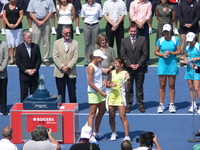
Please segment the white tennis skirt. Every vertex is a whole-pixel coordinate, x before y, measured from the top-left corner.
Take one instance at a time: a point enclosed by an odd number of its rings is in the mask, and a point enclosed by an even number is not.
[[[23,42],[22,39],[22,29],[11,29],[13,30],[9,29],[5,29],[6,33],[7,45],[8,43],[8,48],[15,48],[16,47]]]

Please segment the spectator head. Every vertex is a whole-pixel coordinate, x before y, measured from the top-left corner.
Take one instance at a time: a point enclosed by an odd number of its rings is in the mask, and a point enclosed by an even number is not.
[[[12,135],[13,131],[11,127],[9,126],[7,126],[3,128],[2,131],[2,136],[7,139],[11,140],[12,139]]]
[[[163,27],[163,34],[165,38],[170,38],[171,39],[172,34],[173,36],[172,28],[170,24],[165,24]]]
[[[153,145],[153,138],[151,134],[149,133],[151,132],[145,132],[141,134],[139,140],[141,146],[152,147]]]
[[[62,35],[65,40],[69,40],[71,37],[71,28],[68,26],[64,26],[66,25],[62,26]]]
[[[134,22],[132,22],[129,27],[128,30],[129,33],[131,37],[136,37],[137,35],[138,27],[136,23]]]
[[[47,139],[48,139],[48,135],[47,128],[45,126],[39,125],[38,125],[31,134],[32,138],[32,140],[39,141],[43,141]]]
[[[64,0],[58,0],[58,5],[62,6],[60,5],[67,3],[72,3],[72,0],[68,0],[62,1]]]
[[[186,41],[189,42],[196,41],[197,43],[198,39],[198,37],[199,36],[195,35],[195,33],[191,32],[189,32],[186,37]]]
[[[25,30],[23,33],[23,39],[26,44],[30,46],[32,41],[32,34],[29,30]]]
[[[96,42],[96,48],[98,49],[103,45],[101,44],[105,44],[106,47],[108,47],[109,43],[109,41],[106,35],[107,34],[101,33],[97,35]]]
[[[81,139],[90,139],[92,132],[92,128],[89,126],[86,125],[82,127],[81,132]]]
[[[163,27],[163,32],[165,31],[169,31],[168,32],[172,30],[171,25],[169,24],[165,24]]]
[[[127,67],[124,59],[120,57],[116,58],[115,61],[117,61],[121,66],[122,64],[124,69],[125,68]]]
[[[105,53],[102,52],[102,50],[98,49],[96,50],[92,53],[89,55],[89,57],[92,61],[95,57],[97,58],[101,58],[103,61],[103,59],[107,59],[107,56],[103,54]]]
[[[192,32],[189,32],[186,36],[186,42],[188,42],[190,47],[194,47],[195,46],[197,41],[198,41],[198,35],[194,35],[196,34]]]
[[[133,148],[132,147],[132,143],[128,140],[124,140],[126,141],[122,141],[121,144],[121,150],[132,150]]]

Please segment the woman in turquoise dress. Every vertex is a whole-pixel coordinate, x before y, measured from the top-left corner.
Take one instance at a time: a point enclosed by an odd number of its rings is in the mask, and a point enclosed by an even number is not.
[[[186,69],[186,73],[185,74],[184,79],[186,79],[189,87],[190,88],[190,92],[191,102],[192,100],[191,106],[189,110],[189,112],[194,112],[197,108],[195,97],[196,93],[197,93],[199,100],[200,98],[200,73],[196,73],[194,69],[193,68],[194,63],[196,67],[197,66],[200,66],[200,43],[197,42],[197,37],[193,32],[189,32],[187,35],[186,41],[190,43],[186,46],[186,47],[184,51],[188,56],[187,60],[185,61],[187,65]],[[200,109],[196,112],[199,114],[200,114]]]
[[[157,109],[158,114],[159,113],[163,113],[165,108],[163,103],[164,103],[165,94],[166,90],[166,84],[168,78],[169,93],[170,101],[169,110],[171,113],[175,113],[176,111],[176,106],[174,105],[175,91],[175,87],[176,75],[178,75],[178,68],[177,59],[176,55],[180,55],[181,53],[180,42],[178,38],[173,36],[172,35],[172,29],[170,24],[166,24],[163,26],[163,30],[164,36],[158,39],[155,50],[154,54],[157,56],[159,56],[158,67],[158,72],[160,85],[159,92],[159,99],[160,103]]]
[[[129,125],[128,121],[126,117],[126,104],[125,91],[128,85],[127,86],[128,82],[127,81],[130,77],[128,73],[128,72],[123,69],[125,67],[125,63],[123,58],[116,58],[114,64],[115,68],[116,69],[110,72],[106,86],[111,89],[110,93],[107,97],[108,103],[107,101],[109,112],[109,121],[112,132],[112,134],[110,140],[114,141],[115,139],[116,141],[117,136],[115,128],[115,120],[116,110],[118,107],[120,118],[124,127],[125,135],[124,140],[129,140],[130,142],[129,131]]]

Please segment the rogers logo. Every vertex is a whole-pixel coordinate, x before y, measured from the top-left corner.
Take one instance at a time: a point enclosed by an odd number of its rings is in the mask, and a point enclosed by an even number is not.
[[[33,118],[33,121],[54,121],[54,118]]]

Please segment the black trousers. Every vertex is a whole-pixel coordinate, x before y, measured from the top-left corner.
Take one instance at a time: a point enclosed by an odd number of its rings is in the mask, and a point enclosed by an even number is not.
[[[6,108],[7,102],[7,89],[8,79],[6,78],[4,79],[0,79],[0,102],[1,110],[3,113],[7,111],[7,106]]]
[[[68,78],[70,77],[66,74],[62,77],[64,78],[57,78],[56,76],[55,80],[56,78],[56,84],[58,92],[59,93],[57,94],[62,96],[62,103],[65,103],[66,93],[66,83],[68,88],[69,102],[71,103],[75,103],[77,102],[76,95],[76,78]]]
[[[130,87],[129,91],[126,91],[126,98],[127,106],[125,107],[130,108],[131,108],[133,103],[133,98],[134,92],[133,88],[134,82],[135,80],[136,94],[136,100],[138,107],[139,108],[140,108],[144,107],[143,98],[144,100],[143,86],[145,78],[146,67],[141,67],[136,70],[131,70],[133,69],[129,68],[126,70],[129,72],[130,76]]]
[[[30,94],[34,94],[35,91],[38,87],[38,80],[34,79],[33,80],[25,81],[20,80],[20,90],[21,104],[23,102],[26,97],[27,95],[28,97],[28,91]]]
[[[147,62],[151,61],[150,60],[150,51],[149,38],[149,28],[148,23],[145,23],[144,26],[144,28],[140,29],[139,27],[138,30],[138,35],[143,36],[145,37],[147,45],[148,54],[147,58]]]
[[[107,23],[106,26],[106,35],[108,38],[109,42],[109,46],[113,48],[114,44],[114,38],[116,38],[117,54],[119,58],[120,56],[121,40],[122,39],[124,38],[124,29],[123,20],[119,25],[117,29],[114,31],[111,30],[112,26],[110,23]]]

